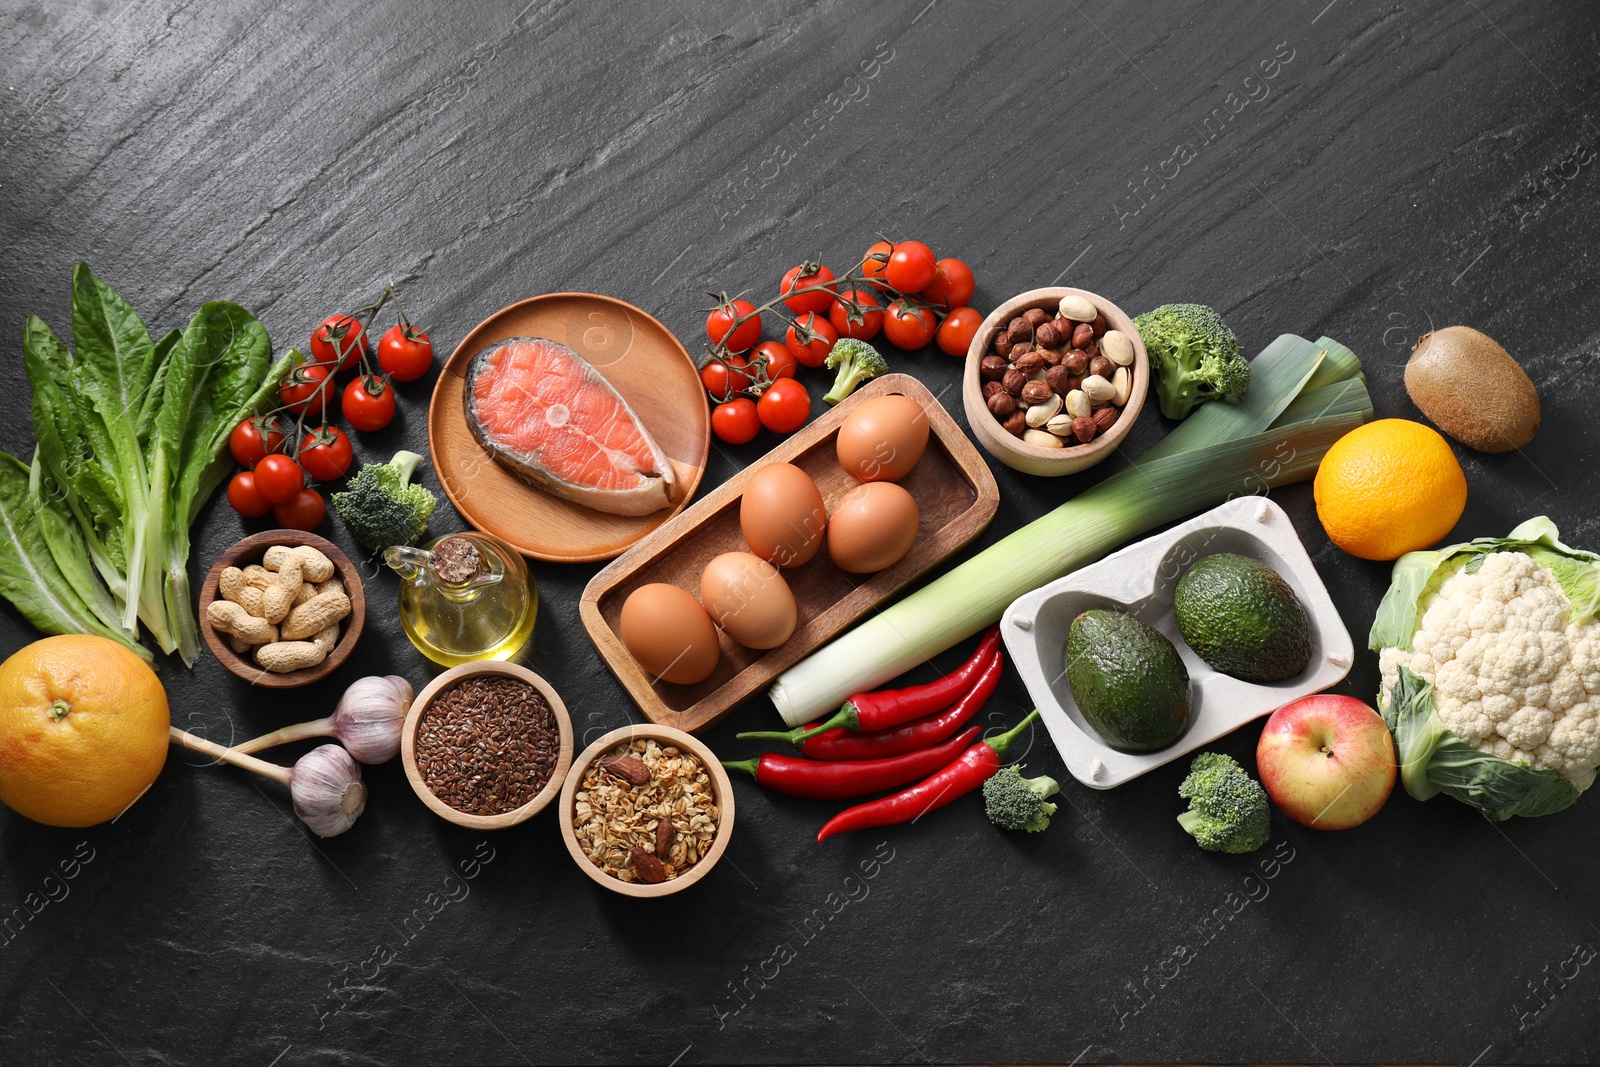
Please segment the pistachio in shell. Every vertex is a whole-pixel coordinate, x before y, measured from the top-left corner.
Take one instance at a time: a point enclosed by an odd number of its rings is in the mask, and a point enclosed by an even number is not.
[[[1413,349],[1404,374],[1406,390],[1414,403],[1439,429],[1469,447],[1484,452],[1505,452],[1524,447],[1537,433],[1540,422],[1540,403],[1536,389],[1522,367],[1493,339],[1469,326],[1452,326],[1424,334]]]

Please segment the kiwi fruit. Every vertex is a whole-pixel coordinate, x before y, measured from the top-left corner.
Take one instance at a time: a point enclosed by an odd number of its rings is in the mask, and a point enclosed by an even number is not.
[[[1539,394],[1523,369],[1496,341],[1479,331],[1465,326],[1452,326],[1424,334],[1413,349],[1404,374],[1406,390],[1417,407],[1445,433],[1475,450],[1497,453],[1524,447],[1536,434],[1540,424]]]

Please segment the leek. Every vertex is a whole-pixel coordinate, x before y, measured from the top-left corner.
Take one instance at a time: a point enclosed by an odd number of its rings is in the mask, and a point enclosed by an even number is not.
[[[1358,359],[1347,347],[1325,337],[1315,343],[1284,334],[1253,361],[1253,387],[1237,404],[1207,403],[1133,464],[1007,537],[833,641],[781,674],[768,693],[786,723],[796,727],[838,707],[851,695],[873,689],[997,621],[1013,599],[1099,559],[1143,533],[1241,495],[1252,495],[1312,477],[1330,445],[1374,415]]]

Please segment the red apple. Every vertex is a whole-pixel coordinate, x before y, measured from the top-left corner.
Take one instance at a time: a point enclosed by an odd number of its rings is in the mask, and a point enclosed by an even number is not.
[[[1374,815],[1386,802],[1397,778],[1394,746],[1388,726],[1372,708],[1354,697],[1322,694],[1306,697],[1279,708],[1267,719],[1257,747],[1257,767],[1263,785],[1277,807],[1294,820],[1316,829],[1345,829],[1357,826]]]

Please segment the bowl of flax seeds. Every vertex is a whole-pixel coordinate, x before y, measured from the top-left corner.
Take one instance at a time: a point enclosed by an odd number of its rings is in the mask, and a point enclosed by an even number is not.
[[[523,822],[550,804],[559,794],[573,759],[573,730],[565,704],[542,677],[519,665],[496,660],[461,665],[440,675],[416,696],[402,730],[402,760],[409,783],[425,805],[445,820],[472,829],[499,829]]]

